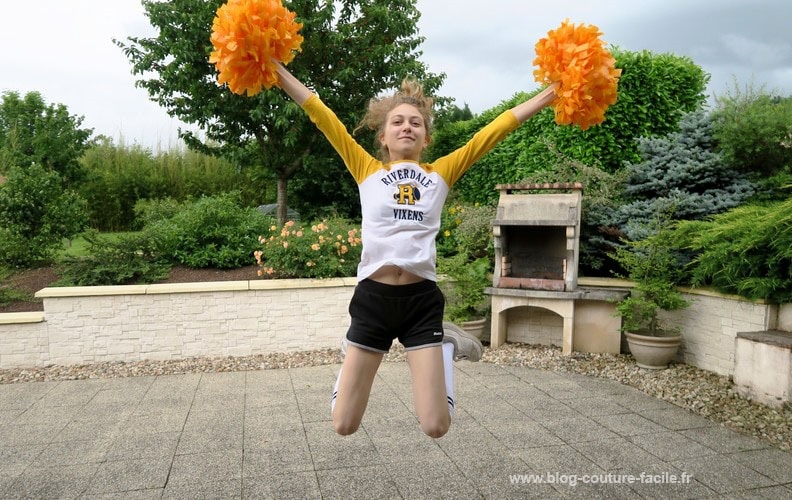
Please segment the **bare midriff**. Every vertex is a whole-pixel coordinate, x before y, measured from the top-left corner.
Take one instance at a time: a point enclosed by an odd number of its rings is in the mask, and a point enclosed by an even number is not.
[[[397,266],[391,265],[386,265],[379,268],[379,269],[369,276],[369,279],[381,283],[389,285],[405,285],[419,282],[425,279],[407,271]]]

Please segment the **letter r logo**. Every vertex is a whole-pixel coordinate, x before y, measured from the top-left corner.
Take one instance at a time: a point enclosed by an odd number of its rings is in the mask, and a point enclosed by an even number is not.
[[[398,185],[398,190],[394,197],[399,205],[415,205],[416,195],[415,197],[414,187],[411,185],[403,184]]]

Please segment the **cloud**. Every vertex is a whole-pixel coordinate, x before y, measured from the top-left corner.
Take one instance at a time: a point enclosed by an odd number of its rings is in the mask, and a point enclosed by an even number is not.
[[[737,78],[739,83],[753,82],[785,95],[792,95],[792,39],[788,25],[792,16],[792,0],[557,0],[553,2],[534,2],[523,0],[418,0],[420,35],[426,37],[421,58],[433,72],[448,74],[439,94],[456,98],[459,106],[467,102],[475,113],[487,110],[521,91],[532,91],[539,87],[532,77],[535,42],[567,18],[576,23],[596,24],[604,33],[604,41],[630,51],[670,52],[689,57],[712,76],[710,92],[723,92]],[[154,35],[140,0],[38,0],[33,7],[22,2],[6,2],[3,7],[4,26],[0,33],[0,44],[6,48],[0,73],[0,91],[40,91],[48,102],[65,104],[72,114],[86,116],[84,126],[95,128],[95,132],[157,148],[177,144],[176,129],[185,126],[151,101],[145,91],[135,87],[130,65],[123,53],[111,40]]]
[[[726,34],[721,37],[721,41],[727,53],[731,55],[735,61],[740,62],[749,67],[760,68],[768,68],[772,69],[789,63],[792,58],[792,43],[769,43],[751,39],[743,35],[731,34]]]

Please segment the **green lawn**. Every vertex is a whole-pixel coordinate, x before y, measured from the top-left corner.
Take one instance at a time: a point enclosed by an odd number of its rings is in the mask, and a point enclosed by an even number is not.
[[[89,244],[82,235],[78,235],[73,240],[63,239],[63,248],[58,255],[59,257],[64,256],[79,257],[87,255]],[[105,232],[100,234],[100,238],[110,240],[116,240],[125,235],[134,234],[134,232]]]

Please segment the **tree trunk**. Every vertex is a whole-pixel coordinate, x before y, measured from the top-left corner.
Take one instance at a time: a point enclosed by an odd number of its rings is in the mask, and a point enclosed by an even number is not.
[[[277,182],[277,216],[279,224],[282,225],[287,221],[287,209],[288,205],[287,200],[287,191],[288,179],[283,175],[279,175]]]

